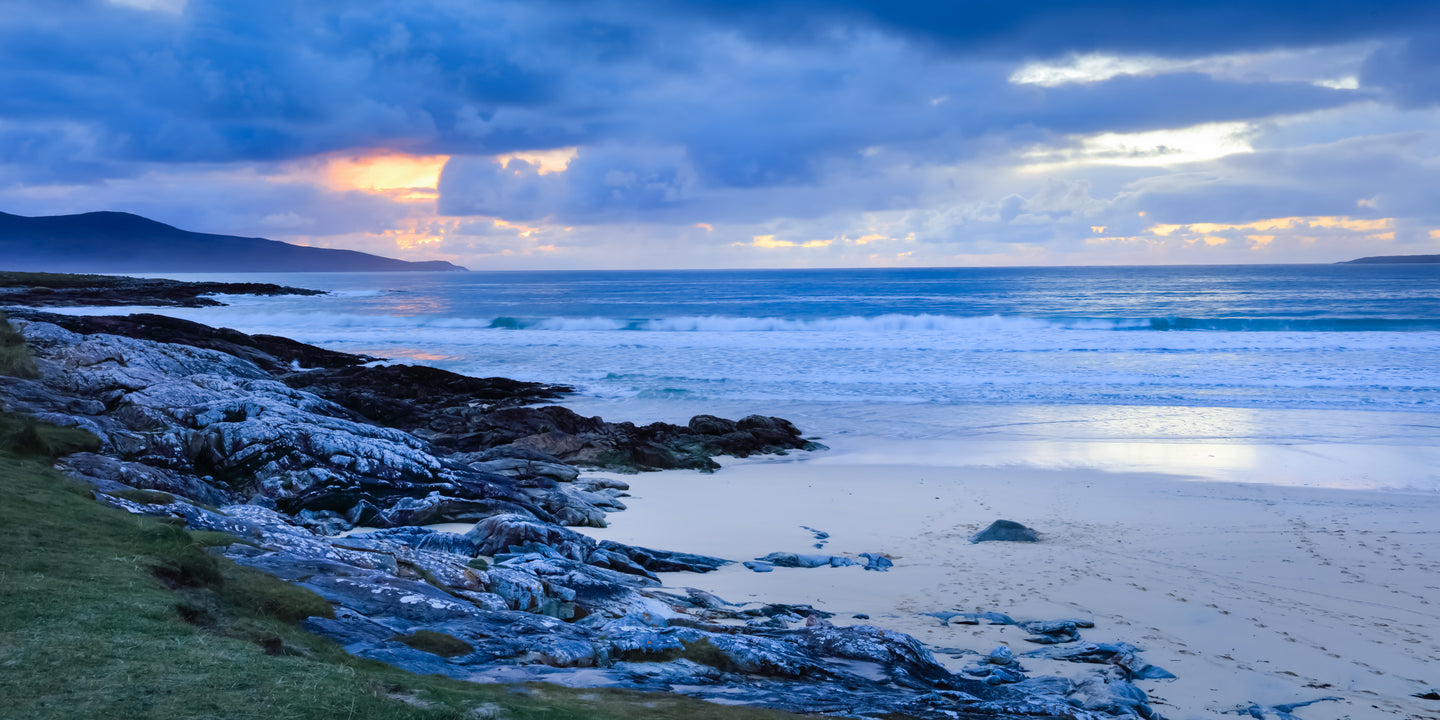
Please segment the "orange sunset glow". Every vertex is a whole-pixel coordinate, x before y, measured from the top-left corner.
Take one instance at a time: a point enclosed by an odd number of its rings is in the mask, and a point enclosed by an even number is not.
[[[324,180],[327,185],[338,190],[351,190],[388,195],[397,200],[411,202],[432,200],[436,197],[440,174],[451,156],[445,155],[420,156],[389,152],[374,155],[331,158],[324,166]]]

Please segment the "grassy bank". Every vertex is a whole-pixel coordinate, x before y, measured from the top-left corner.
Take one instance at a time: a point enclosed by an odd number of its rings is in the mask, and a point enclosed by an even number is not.
[[[48,467],[48,460],[0,450],[0,690],[8,717],[41,719],[110,717],[181,718],[536,718],[681,718],[752,719],[794,717],[766,711],[718,706],[676,696],[532,685],[523,687],[469,684],[432,676],[419,676],[350,656],[333,643],[300,630],[294,623],[307,615],[329,613],[329,605],[311,593],[208,553],[205,546],[234,541],[215,533],[192,533],[158,520],[136,517],[94,502],[87,489]]]
[[[37,374],[35,365],[24,343],[23,336],[10,325],[4,313],[0,311],[0,375],[28,378],[33,377]]]
[[[312,593],[214,555],[209,548],[238,540],[220,533],[191,533],[172,523],[132,515],[96,502],[88,488],[50,468],[53,456],[97,446],[96,438],[81,430],[50,427],[22,415],[0,413],[0,699],[0,715],[31,720],[142,718],[154,720],[313,718],[374,719],[513,718],[517,720],[552,718],[770,720],[794,716],[769,711],[718,706],[678,696],[607,690],[575,690],[543,685],[480,685],[415,674],[350,656],[334,643],[298,629],[301,618],[331,613],[329,604]],[[0,315],[0,373],[16,376],[34,372],[26,347]],[[428,638],[403,638],[416,647]]]

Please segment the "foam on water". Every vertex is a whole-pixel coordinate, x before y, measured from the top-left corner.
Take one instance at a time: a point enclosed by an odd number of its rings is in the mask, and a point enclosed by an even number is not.
[[[569,383],[596,400],[688,404],[754,403],[775,412],[804,403],[910,406],[1132,406],[1440,412],[1440,267],[1283,266],[1214,268],[1088,268],[944,270],[371,274],[285,275],[264,280],[328,290],[327,296],[247,298],[223,308],[171,309],[160,312],[244,331],[287,336],[326,347],[433,364],[469,374]],[[921,437],[935,428],[917,419],[912,432]]]

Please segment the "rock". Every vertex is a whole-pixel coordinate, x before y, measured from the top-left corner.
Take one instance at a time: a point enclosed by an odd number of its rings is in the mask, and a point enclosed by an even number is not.
[[[327,369],[288,374],[280,378],[287,384],[329,399],[377,423],[406,430],[429,428],[434,416],[486,407],[505,407],[552,400],[572,391],[568,387],[510,380],[505,378],[474,378],[427,366],[387,365]]]
[[[714,571],[726,565],[733,564],[733,561],[706,556],[631,546],[606,540],[600,542],[599,548],[623,555],[641,567],[652,572],[691,572],[702,573]]]
[[[568,387],[523,383],[499,378],[475,379],[426,367],[387,366],[334,369],[285,375],[284,381],[332,400],[374,422],[414,432],[443,450],[493,473],[546,475],[565,482],[576,478],[565,464],[612,468],[623,472],[683,468],[711,470],[718,466],[710,457],[718,455],[743,456],[811,447],[787,421],[771,418],[735,422],[711,416],[697,416],[688,427],[659,423],[643,426],[587,418],[558,406],[527,407],[571,391]]]
[[[75,453],[64,458],[59,464],[60,469],[74,476],[95,483],[107,482],[139,489],[162,491],[188,498],[200,503],[217,506],[229,504],[237,499],[234,494],[226,492],[194,476],[133,462],[128,462],[92,453]]]
[[[954,611],[946,611],[921,614],[934,617],[940,620],[942,625],[954,624],[977,625],[982,621],[990,625],[1012,625],[1016,622],[1009,616],[1002,613],[988,612],[969,613]]]
[[[893,567],[893,561],[883,555],[876,553],[860,553],[860,557],[865,558],[866,562],[863,569],[869,571],[887,572],[890,567]]]
[[[998,666],[992,668],[986,679],[987,684],[995,685],[1021,682],[1027,677],[1022,673],[1013,669]]]
[[[163,343],[177,344],[220,351],[251,362],[270,373],[292,372],[296,367],[313,368],[339,368],[360,365],[377,359],[372,357],[331,351],[280,337],[264,335],[249,335],[225,328],[213,328],[194,322],[155,314],[136,314],[125,316],[77,316],[21,311],[17,314],[27,319],[51,323],[83,335],[108,334]]]
[[[986,657],[986,661],[995,665],[1008,665],[1014,661],[1014,655],[1010,648],[1004,645],[995,647]]]
[[[843,627],[827,625],[774,633],[771,636],[799,646],[818,656],[877,662],[892,681],[906,687],[931,689],[940,688],[964,690],[974,684],[951,673],[938,663],[930,652],[918,641],[908,635],[869,626],[849,626]]]
[[[689,421],[688,428],[692,433],[700,435],[714,435],[721,436],[739,431],[738,424],[734,421],[709,415],[696,415]]]
[[[685,588],[687,596],[700,607],[714,610],[726,608],[733,605],[714,594],[705,591],[693,588]]]
[[[1019,523],[1007,520],[997,520],[984,530],[978,533],[971,538],[972,543],[1000,541],[1009,542],[1039,542],[1039,536],[1035,531]]]
[[[803,568],[832,567],[843,567],[857,564],[851,559],[837,556],[789,553],[785,552],[777,552],[755,559],[759,562],[766,563],[778,567]]]
[[[442,532],[420,527],[399,527],[349,536],[349,540],[364,539],[377,539],[401,544],[418,549],[450,553],[474,558],[478,554],[478,547],[474,541],[467,536],[456,533]]]
[[[703,467],[713,452],[777,452],[802,440],[785,420],[754,415],[734,423],[703,417],[690,426],[612,424],[552,407],[516,406],[530,390],[489,402],[420,388],[426,374],[398,370],[397,391],[388,399],[379,375],[361,380],[349,406],[273,379],[270,369],[279,359],[257,343],[242,358],[210,348],[150,342],[104,334],[77,335],[55,325],[20,321],[37,359],[39,380],[0,380],[6,409],[41,413],[97,432],[103,452],[69,458],[63,467],[90,478],[109,503],[132,512],[175,517],[192,529],[227,532],[244,539],[222,550],[230,558],[316,592],[334,607],[334,617],[310,617],[304,625],[341,643],[351,653],[419,672],[480,681],[607,685],[637,690],[685,692],[717,701],[736,697],[784,710],[856,716],[989,717],[1077,716],[1052,686],[1024,679],[1018,664],[990,665],[985,682],[951,674],[913,637],[866,626],[835,627],[813,606],[775,603],[736,606],[701,591],[667,592],[655,573],[714,570],[728,560],[595,541],[556,523],[601,520],[625,488],[624,483],[580,476],[556,467],[586,457],[598,464],[677,463]],[[389,402],[411,391],[434,412],[415,433],[378,425],[361,411],[411,417]],[[780,561],[796,568],[855,564],[840,556],[780,553],[745,565],[763,573]],[[475,522],[463,536],[408,525],[464,518]],[[404,643],[402,639],[450,637],[444,656]],[[355,522],[392,528],[343,536],[328,534]],[[1098,704],[1109,697],[1092,691],[1070,699]],[[343,374],[337,372],[306,388],[327,388]],[[138,487],[155,493],[131,497],[121,490]],[[867,565],[883,566],[879,553],[866,553]],[[486,444],[514,434],[498,448]]]
[[[1296,709],[1323,702],[1344,702],[1344,698],[1332,696],[1329,696],[1307,701],[1288,703],[1272,706],[1274,710],[1282,714],[1282,717],[1291,713]]]
[[[478,523],[464,536],[476,545],[478,553],[484,555],[494,555],[508,551],[512,547],[535,543],[551,547],[565,557],[583,562],[597,545],[594,540],[573,531],[540,522],[533,518],[515,514],[503,514],[486,518]]]
[[[816,542],[812,546],[817,549],[822,549],[827,542],[830,536],[827,532],[804,526],[801,526],[801,528],[811,533]]]
[[[556,462],[544,462],[519,458],[502,458],[468,463],[469,467],[480,471],[505,475],[520,478],[546,477],[561,482],[571,482],[578,478],[580,472],[573,467]]]
[[[1017,623],[1020,628],[1033,635],[1024,639],[1028,641],[1039,644],[1055,644],[1073,642],[1080,639],[1076,622],[1072,620],[1057,620],[1053,621],[1029,621]]]
[[[1102,676],[1093,676],[1085,679],[1077,683],[1067,700],[1071,704],[1082,709],[1099,711],[1118,716],[1138,716],[1144,718],[1152,718],[1154,713],[1147,703],[1147,697],[1143,690],[1126,681]]]
[[[1026,653],[1026,657],[1036,657],[1073,662],[1113,665],[1121,669],[1125,674],[1126,679],[1172,679],[1176,676],[1162,668],[1145,663],[1139,656],[1139,648],[1124,642],[1111,644],[1105,643],[1083,643],[1075,646],[1046,648]]]
[[[27,272],[23,273],[0,272],[0,304],[56,307],[67,306],[110,306],[133,305],[187,307],[219,306],[225,304],[206,295],[221,294],[273,296],[278,295],[323,295],[322,291],[260,283],[189,282],[173,280],[114,276]]]

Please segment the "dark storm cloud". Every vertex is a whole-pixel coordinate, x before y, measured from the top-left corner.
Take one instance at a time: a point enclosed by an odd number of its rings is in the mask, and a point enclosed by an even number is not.
[[[0,182],[78,182],[129,176],[158,163],[272,162],[329,152],[382,149],[467,156],[581,145],[581,153],[564,174],[543,175],[518,163],[506,172],[481,157],[458,157],[444,175],[442,208],[448,212],[605,221],[653,216],[681,223],[744,204],[730,190],[834,186],[833,207],[889,207],[911,189],[900,183],[880,194],[869,181],[901,168],[963,161],[994,150],[1078,133],[1127,132],[1310,111],[1370,97],[1367,91],[1332,90],[1294,82],[1240,82],[1196,74],[1126,77],[1050,88],[1014,85],[1007,79],[1020,61],[1094,50],[1184,56],[1421,35],[1435,26],[1436,3],[1214,2],[808,2],[464,2],[456,0],[382,4],[192,0],[180,16],[88,2],[7,2],[0,29]],[[1416,42],[1373,60],[1366,78],[1413,105],[1434,97],[1433,50]]]
[[[787,41],[828,37],[837,27],[858,26],[878,27],[904,36],[927,41],[934,48],[948,53],[1006,58],[1051,57],[1070,52],[1124,52],[1188,58],[1216,53],[1333,44],[1361,38],[1409,35],[1440,20],[1440,7],[1427,0],[1405,0],[1379,3],[1348,0],[1176,0],[1160,3],[1131,0],[1038,0],[1027,2],[900,0],[656,0],[645,3],[657,11],[680,16],[698,12],[714,21],[740,27],[758,37]]]
[[[1440,27],[1423,36],[1417,36],[1397,45],[1380,49],[1368,59],[1361,78],[1364,83],[1384,90],[1401,107],[1420,107],[1440,104]]]

